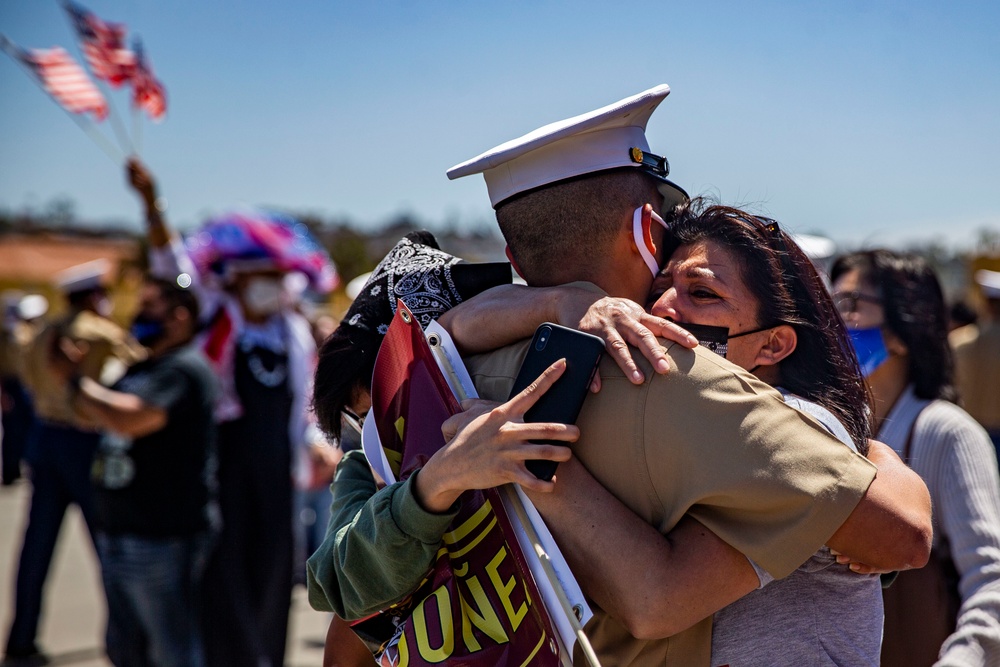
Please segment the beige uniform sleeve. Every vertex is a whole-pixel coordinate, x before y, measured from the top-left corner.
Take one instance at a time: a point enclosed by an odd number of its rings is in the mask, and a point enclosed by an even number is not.
[[[650,383],[644,418],[646,463],[653,494],[673,524],[686,510],[729,544],[749,557],[775,577],[784,577],[804,562],[845,522],[875,477],[876,467],[827,432],[816,420],[786,405],[777,391],[727,361],[700,348],[693,351],[674,346],[670,353],[678,369]]]
[[[86,311],[76,316],[69,327],[68,335],[74,340],[87,342],[89,347],[81,365],[80,372],[86,376],[100,381],[106,363],[111,359],[118,361],[125,368],[145,359],[146,351],[127,331],[110,320]]]

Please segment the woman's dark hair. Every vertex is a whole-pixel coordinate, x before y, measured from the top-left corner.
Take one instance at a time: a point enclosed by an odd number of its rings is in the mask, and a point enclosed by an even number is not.
[[[883,248],[847,254],[837,259],[831,270],[831,279],[835,281],[844,274],[855,270],[859,272],[861,280],[873,289],[881,298],[885,320],[883,326],[900,339],[908,348],[909,380],[914,386],[914,394],[919,398],[957,401],[957,393],[953,385],[953,359],[948,340],[948,316],[941,286],[933,270],[921,256],[895,252]]]
[[[331,440],[339,440],[341,433],[341,415],[343,408],[355,400],[359,391],[370,391],[370,384],[378,349],[383,337],[377,334],[370,334],[342,324],[324,341],[319,350],[313,392],[313,407],[320,427]]]
[[[780,229],[775,221],[726,206],[707,206],[703,200],[696,198],[669,228],[664,239],[664,257],[669,257],[680,246],[705,241],[715,242],[729,251],[735,260],[744,283],[759,303],[758,320],[761,326],[791,325],[796,332],[798,342],[795,351],[780,362],[781,385],[789,391],[823,406],[840,420],[862,453],[866,453],[871,432],[871,412],[869,395],[855,357],[846,328],[821,277],[810,260],[792,239]]]

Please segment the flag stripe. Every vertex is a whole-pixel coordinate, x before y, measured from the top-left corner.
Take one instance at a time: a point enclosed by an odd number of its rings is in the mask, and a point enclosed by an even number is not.
[[[33,50],[25,52],[21,55],[22,60],[35,72],[45,90],[65,108],[74,113],[90,112],[99,120],[103,120],[108,110],[104,97],[89,78],[84,70],[60,47],[46,50]]]
[[[146,58],[140,42],[137,39],[134,48],[135,64],[132,82],[133,88],[133,106],[143,110],[154,120],[159,121],[164,116],[166,109],[166,102],[165,91],[161,83],[156,79]]]
[[[66,8],[80,41],[81,50],[88,65],[94,76],[109,83],[116,88],[131,80],[135,66],[135,56],[125,45],[126,30],[124,25],[106,22],[79,5],[67,2]]]

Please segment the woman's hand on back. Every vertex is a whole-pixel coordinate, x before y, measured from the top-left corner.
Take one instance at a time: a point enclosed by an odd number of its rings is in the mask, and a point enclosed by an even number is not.
[[[628,299],[608,296],[576,287],[562,286],[559,290],[556,307],[559,324],[577,329],[598,336],[604,340],[607,353],[613,358],[629,380],[636,384],[642,384],[644,377],[632,358],[629,345],[636,347],[650,363],[656,372],[666,374],[670,367],[666,352],[658,337],[675,342],[685,347],[692,348],[698,344],[697,339],[683,328],[672,322],[649,314],[638,304]],[[600,376],[596,375],[590,390],[597,392],[600,388]]]

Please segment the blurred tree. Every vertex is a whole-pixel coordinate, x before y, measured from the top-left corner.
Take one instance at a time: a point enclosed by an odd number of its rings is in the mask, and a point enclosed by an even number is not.
[[[335,264],[341,279],[341,287],[345,286],[353,278],[374,268],[376,261],[369,256],[367,236],[347,225],[339,225],[334,227],[328,227],[319,231],[317,235],[329,253]]]
[[[978,231],[978,236],[976,244],[976,251],[980,254],[994,256],[1000,256],[1000,229],[994,228],[983,228]]]
[[[61,195],[50,200],[45,209],[43,216],[46,225],[52,228],[61,229],[74,226],[76,218],[75,212],[76,208],[74,201],[65,195]]]

